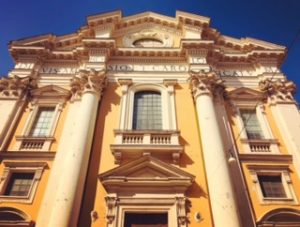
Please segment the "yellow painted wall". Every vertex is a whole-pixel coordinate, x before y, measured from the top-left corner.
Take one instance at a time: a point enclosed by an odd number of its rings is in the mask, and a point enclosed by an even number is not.
[[[52,164],[52,161],[47,161],[47,166],[46,166],[38,183],[37,189],[33,199],[33,202],[31,203],[10,202],[5,201],[1,202],[0,207],[6,207],[15,208],[20,210],[24,212],[30,219],[31,220],[36,220],[41,203],[46,187]],[[2,174],[4,171],[5,166],[4,166],[3,162],[1,162],[0,167],[0,173]],[[9,160],[9,161],[20,162],[27,162],[23,160],[17,160],[13,159],[15,160]]]
[[[248,190],[252,203],[252,205],[257,222],[267,213],[272,210],[280,208],[289,208],[296,209],[300,210],[300,206],[298,202],[300,198],[300,181],[292,163],[288,161],[280,161],[273,163],[267,160],[263,161],[264,160],[258,161],[252,160],[254,161],[248,162],[249,161],[242,162],[242,167],[246,183]],[[258,193],[253,182],[248,166],[248,165],[255,165],[262,165],[261,169],[264,170],[264,166],[270,165],[274,167],[272,170],[276,170],[276,165],[283,165],[288,166],[289,173],[292,181],[292,185],[296,196],[296,200],[297,200],[295,204],[283,203],[282,202],[265,204],[267,203],[262,203],[259,199]],[[276,138],[278,142],[278,147],[281,153],[281,154],[285,155],[289,154],[284,144],[284,141],[280,132],[273,117],[269,106],[265,103],[264,108],[267,120],[272,132],[274,138]],[[227,103],[227,112],[233,131],[238,150],[241,153],[245,153],[243,146],[240,141],[240,137],[239,135],[241,130],[237,122],[237,117],[235,114],[233,109]]]
[[[243,170],[250,197],[252,202],[252,206],[253,206],[257,222],[258,221],[267,213],[272,210],[280,208],[289,208],[296,209],[300,210],[299,200],[300,196],[300,192],[299,190],[300,186],[300,182],[298,177],[295,172],[295,170],[292,164],[288,163],[280,162],[282,163],[275,163],[257,162],[255,163],[251,162],[251,166],[252,165],[256,165],[255,164],[264,166],[271,165],[272,169],[276,170],[276,166],[283,165],[287,165],[288,167],[294,191],[297,199],[296,204],[293,204],[283,203],[279,201],[278,203],[272,203],[266,204],[261,202],[259,198],[258,193],[253,182],[250,174],[248,165],[250,164],[246,162],[242,164],[242,166]]]
[[[91,226],[106,226],[106,205],[105,200],[106,192],[97,177],[97,175],[118,166],[114,164],[114,158],[111,152],[110,145],[114,143],[114,136],[113,129],[118,129],[120,114],[120,109],[121,87],[116,84],[110,84],[106,89],[101,102],[98,121],[97,122],[88,177],[86,188],[85,190],[89,192],[84,195],[83,206],[81,210],[86,214],[82,214],[79,225],[82,226],[86,225],[90,219],[89,211],[94,210],[98,212],[99,218]],[[177,119],[177,123],[181,133],[180,142],[184,147],[184,153],[180,163],[180,168],[196,176],[195,182],[188,190],[186,194],[192,204],[188,216],[190,222],[189,227],[201,226],[206,227],[212,225],[206,180],[203,164],[199,139],[195,109],[188,84],[182,85],[176,85],[175,95]],[[195,212],[200,212],[203,219],[201,222],[197,223],[194,219]],[[187,117],[187,112],[190,115]]]
[[[22,133],[25,127],[27,121],[30,116],[32,107],[31,103],[28,103],[28,105],[25,109],[18,123],[18,125],[14,133],[8,146],[8,151],[12,151],[15,149],[16,141],[16,136],[18,136],[22,135]],[[55,128],[54,135],[54,140],[51,145],[49,151],[54,152],[56,152],[58,144],[59,144],[59,139],[61,135],[64,125],[65,119],[67,115],[69,104],[70,103],[66,103],[60,114],[57,124]]]

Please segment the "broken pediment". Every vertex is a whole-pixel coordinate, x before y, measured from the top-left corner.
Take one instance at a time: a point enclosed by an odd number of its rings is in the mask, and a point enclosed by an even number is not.
[[[150,156],[145,156],[138,159],[124,164],[114,169],[108,171],[99,175],[99,179],[107,191],[107,192],[111,193],[118,192],[119,189],[137,192],[170,191],[168,190],[176,191],[179,193],[184,193],[194,180],[194,176],[178,168]]]

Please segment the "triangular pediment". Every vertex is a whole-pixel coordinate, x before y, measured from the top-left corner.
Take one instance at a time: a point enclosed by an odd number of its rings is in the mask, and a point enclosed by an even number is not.
[[[245,87],[241,87],[227,92],[227,96],[231,98],[232,99],[238,100],[247,99],[251,100],[256,99],[256,100],[263,99],[265,97],[263,92],[252,89]]]
[[[49,85],[35,89],[31,91],[31,95],[34,97],[45,98],[66,98],[70,97],[71,94],[69,90],[63,88],[55,85]]]
[[[190,186],[194,180],[194,176],[186,172],[181,169],[174,166],[161,161],[153,157],[149,156],[145,156],[138,159],[124,164],[118,167],[103,173],[98,176],[100,180],[106,189],[107,191],[111,192],[122,187],[124,190],[129,188],[132,190],[139,190],[140,188],[147,187],[147,190],[160,190],[163,188],[169,188],[173,186],[182,192],[186,190]]]

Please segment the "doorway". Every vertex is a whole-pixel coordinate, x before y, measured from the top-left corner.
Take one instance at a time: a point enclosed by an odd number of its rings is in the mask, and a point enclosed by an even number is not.
[[[168,214],[166,213],[125,213],[125,216],[124,227],[168,227]]]

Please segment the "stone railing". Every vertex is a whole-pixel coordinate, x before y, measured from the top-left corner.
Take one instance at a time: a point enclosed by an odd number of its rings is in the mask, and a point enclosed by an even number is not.
[[[119,163],[122,156],[131,155],[135,155],[136,156],[138,152],[139,155],[148,154],[154,155],[159,154],[168,153],[172,154],[173,161],[177,163],[183,148],[179,143],[179,131],[165,130],[115,130],[115,143],[111,147],[113,153],[115,157],[117,163]]]
[[[260,139],[254,140],[242,139],[241,141],[244,146],[246,153],[257,153],[255,154],[264,153],[280,153],[279,151],[278,144],[277,140],[271,139]]]
[[[18,136],[17,135],[16,140],[15,150],[26,151],[49,151],[51,143],[53,142],[54,138],[50,137],[30,137],[22,136]]]

